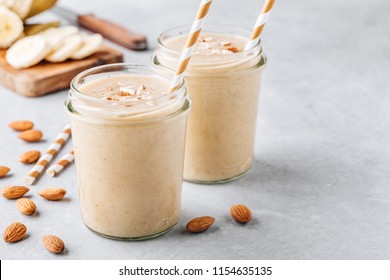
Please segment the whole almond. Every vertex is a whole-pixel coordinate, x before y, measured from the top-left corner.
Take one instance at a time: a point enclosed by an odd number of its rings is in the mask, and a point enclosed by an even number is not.
[[[29,188],[28,188],[24,186],[9,186],[4,188],[3,188],[1,192],[4,197],[8,199],[16,199],[21,197],[29,191]]]
[[[41,190],[41,191],[37,193],[42,197],[48,200],[55,201],[63,199],[67,191],[61,188],[49,188],[47,189]]]
[[[42,238],[42,242],[46,249],[51,252],[57,254],[62,253],[65,247],[64,243],[59,237],[52,235],[47,235]]]
[[[10,170],[11,169],[5,166],[0,166],[0,178],[4,177]]]
[[[26,164],[36,163],[35,162],[40,158],[41,154],[40,151],[35,150],[31,150],[31,151],[26,152],[21,155],[20,154],[19,161]]]
[[[194,233],[198,233],[203,232],[209,229],[214,222],[215,220],[215,218],[208,216],[201,216],[203,217],[198,217],[193,219],[188,222],[186,227],[188,231]]]
[[[34,123],[30,121],[24,120],[22,120],[18,121],[10,122],[9,127],[17,131],[24,131],[32,129],[34,127]]]
[[[22,213],[26,215],[30,215],[34,214],[36,210],[36,206],[34,202],[31,200],[27,198],[21,198],[16,201],[16,206],[18,210]]]
[[[18,137],[23,140],[27,142],[38,142],[42,139],[43,135],[41,131],[37,130],[28,130],[21,132]]]
[[[240,204],[235,205],[231,206],[230,211],[231,216],[238,222],[241,223],[246,223],[250,222],[252,218],[252,214],[250,210],[247,206]]]
[[[16,242],[20,240],[25,236],[27,229],[27,228],[24,224],[17,222],[10,224],[6,229],[3,234],[3,238],[5,242],[9,242],[11,243]]]

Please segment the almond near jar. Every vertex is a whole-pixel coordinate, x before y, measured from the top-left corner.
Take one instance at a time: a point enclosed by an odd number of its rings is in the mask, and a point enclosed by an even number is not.
[[[176,224],[180,216],[180,210],[186,121],[190,103],[184,83],[175,93],[164,94],[169,86],[168,78],[147,67],[124,64],[113,64],[90,69],[76,76],[72,82],[66,105],[66,109],[71,121],[80,203],[83,220],[87,227],[99,234],[109,238],[133,240],[145,239],[157,236],[167,231]]]
[[[230,181],[240,177],[250,170],[253,160],[257,113],[262,70],[267,62],[260,43],[248,51],[243,50],[251,32],[228,26],[212,25],[203,29],[185,75],[186,85],[192,100],[192,108],[188,121],[185,152],[184,179],[190,181],[198,183],[216,183]],[[179,27],[165,32],[160,35],[157,47],[153,57],[153,64],[162,69],[174,69],[180,55],[180,50],[183,48],[188,27]]]

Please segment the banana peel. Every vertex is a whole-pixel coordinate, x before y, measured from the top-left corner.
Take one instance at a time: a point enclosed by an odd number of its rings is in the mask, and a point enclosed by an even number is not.
[[[35,35],[48,29],[52,28],[59,27],[61,23],[58,21],[53,21],[55,22],[51,22],[40,24],[25,24],[24,27],[24,35],[26,36],[30,36]]]
[[[30,10],[26,17],[26,18],[30,18],[47,10],[48,10],[54,6],[57,2],[57,0],[33,0]]]

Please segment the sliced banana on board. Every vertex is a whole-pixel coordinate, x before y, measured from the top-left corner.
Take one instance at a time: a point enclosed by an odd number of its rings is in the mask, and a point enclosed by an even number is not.
[[[4,6],[0,6],[0,27],[5,26],[5,28],[0,28],[0,45],[8,46],[12,45],[6,53],[6,59],[8,63],[16,69],[27,68],[36,64],[44,59],[49,62],[62,62],[68,59],[72,59],[79,60],[89,56],[96,52],[99,48],[103,41],[103,37],[99,34],[87,35],[81,34],[78,28],[74,26],[68,26],[48,29],[35,35],[25,37],[15,42],[23,33],[23,24],[18,16]],[[11,21],[18,21],[20,25],[16,36],[15,28],[16,24]],[[8,40],[3,40],[3,37]]]
[[[83,44],[80,49],[77,50],[71,57],[72,59],[76,59],[77,60],[82,59],[91,55],[97,51],[101,45],[103,41],[103,39],[102,35],[98,34],[95,34],[91,35],[84,35],[83,38]]]
[[[52,49],[55,50],[61,47],[67,37],[78,34],[79,33],[79,29],[77,27],[73,26],[65,26],[63,27],[55,28],[51,28],[47,30],[40,33],[40,35],[44,37],[48,42]]]
[[[7,51],[6,55],[6,59],[8,63],[16,69],[27,68],[38,63],[43,60],[52,49],[48,43],[45,38],[39,35],[25,37],[19,40]]]
[[[19,16],[10,10],[6,7],[0,5],[0,48],[6,48],[12,45],[18,38],[22,36],[23,32],[23,23]]]
[[[46,56],[45,60],[51,62],[62,62],[66,60],[72,56],[74,52],[78,50],[83,44],[83,39],[82,35],[78,34],[77,35],[73,35],[66,38],[62,46],[58,49]]]

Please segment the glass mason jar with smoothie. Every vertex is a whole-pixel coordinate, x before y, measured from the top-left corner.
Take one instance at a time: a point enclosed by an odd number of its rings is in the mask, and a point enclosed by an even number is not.
[[[135,240],[155,237],[167,231],[175,225],[179,219],[180,211],[185,136],[187,116],[191,103],[183,83],[175,92],[168,93],[170,73],[158,73],[149,67],[137,66],[125,64],[113,64],[90,69],[77,75],[72,82],[66,105],[66,109],[70,117],[73,137],[81,211],[85,225],[97,233],[110,238]]]
[[[186,86],[193,102],[192,109],[188,121],[185,152],[184,179],[190,181],[200,183],[214,183],[230,181],[240,177],[250,170],[253,160],[259,94],[262,74],[266,61],[260,41],[250,49],[244,50],[250,36],[250,32],[239,28],[222,25],[209,25],[203,29],[198,41],[185,75]],[[161,34],[153,58],[153,64],[160,69],[172,70],[176,65],[185,42],[188,27],[184,26],[169,30]]]

